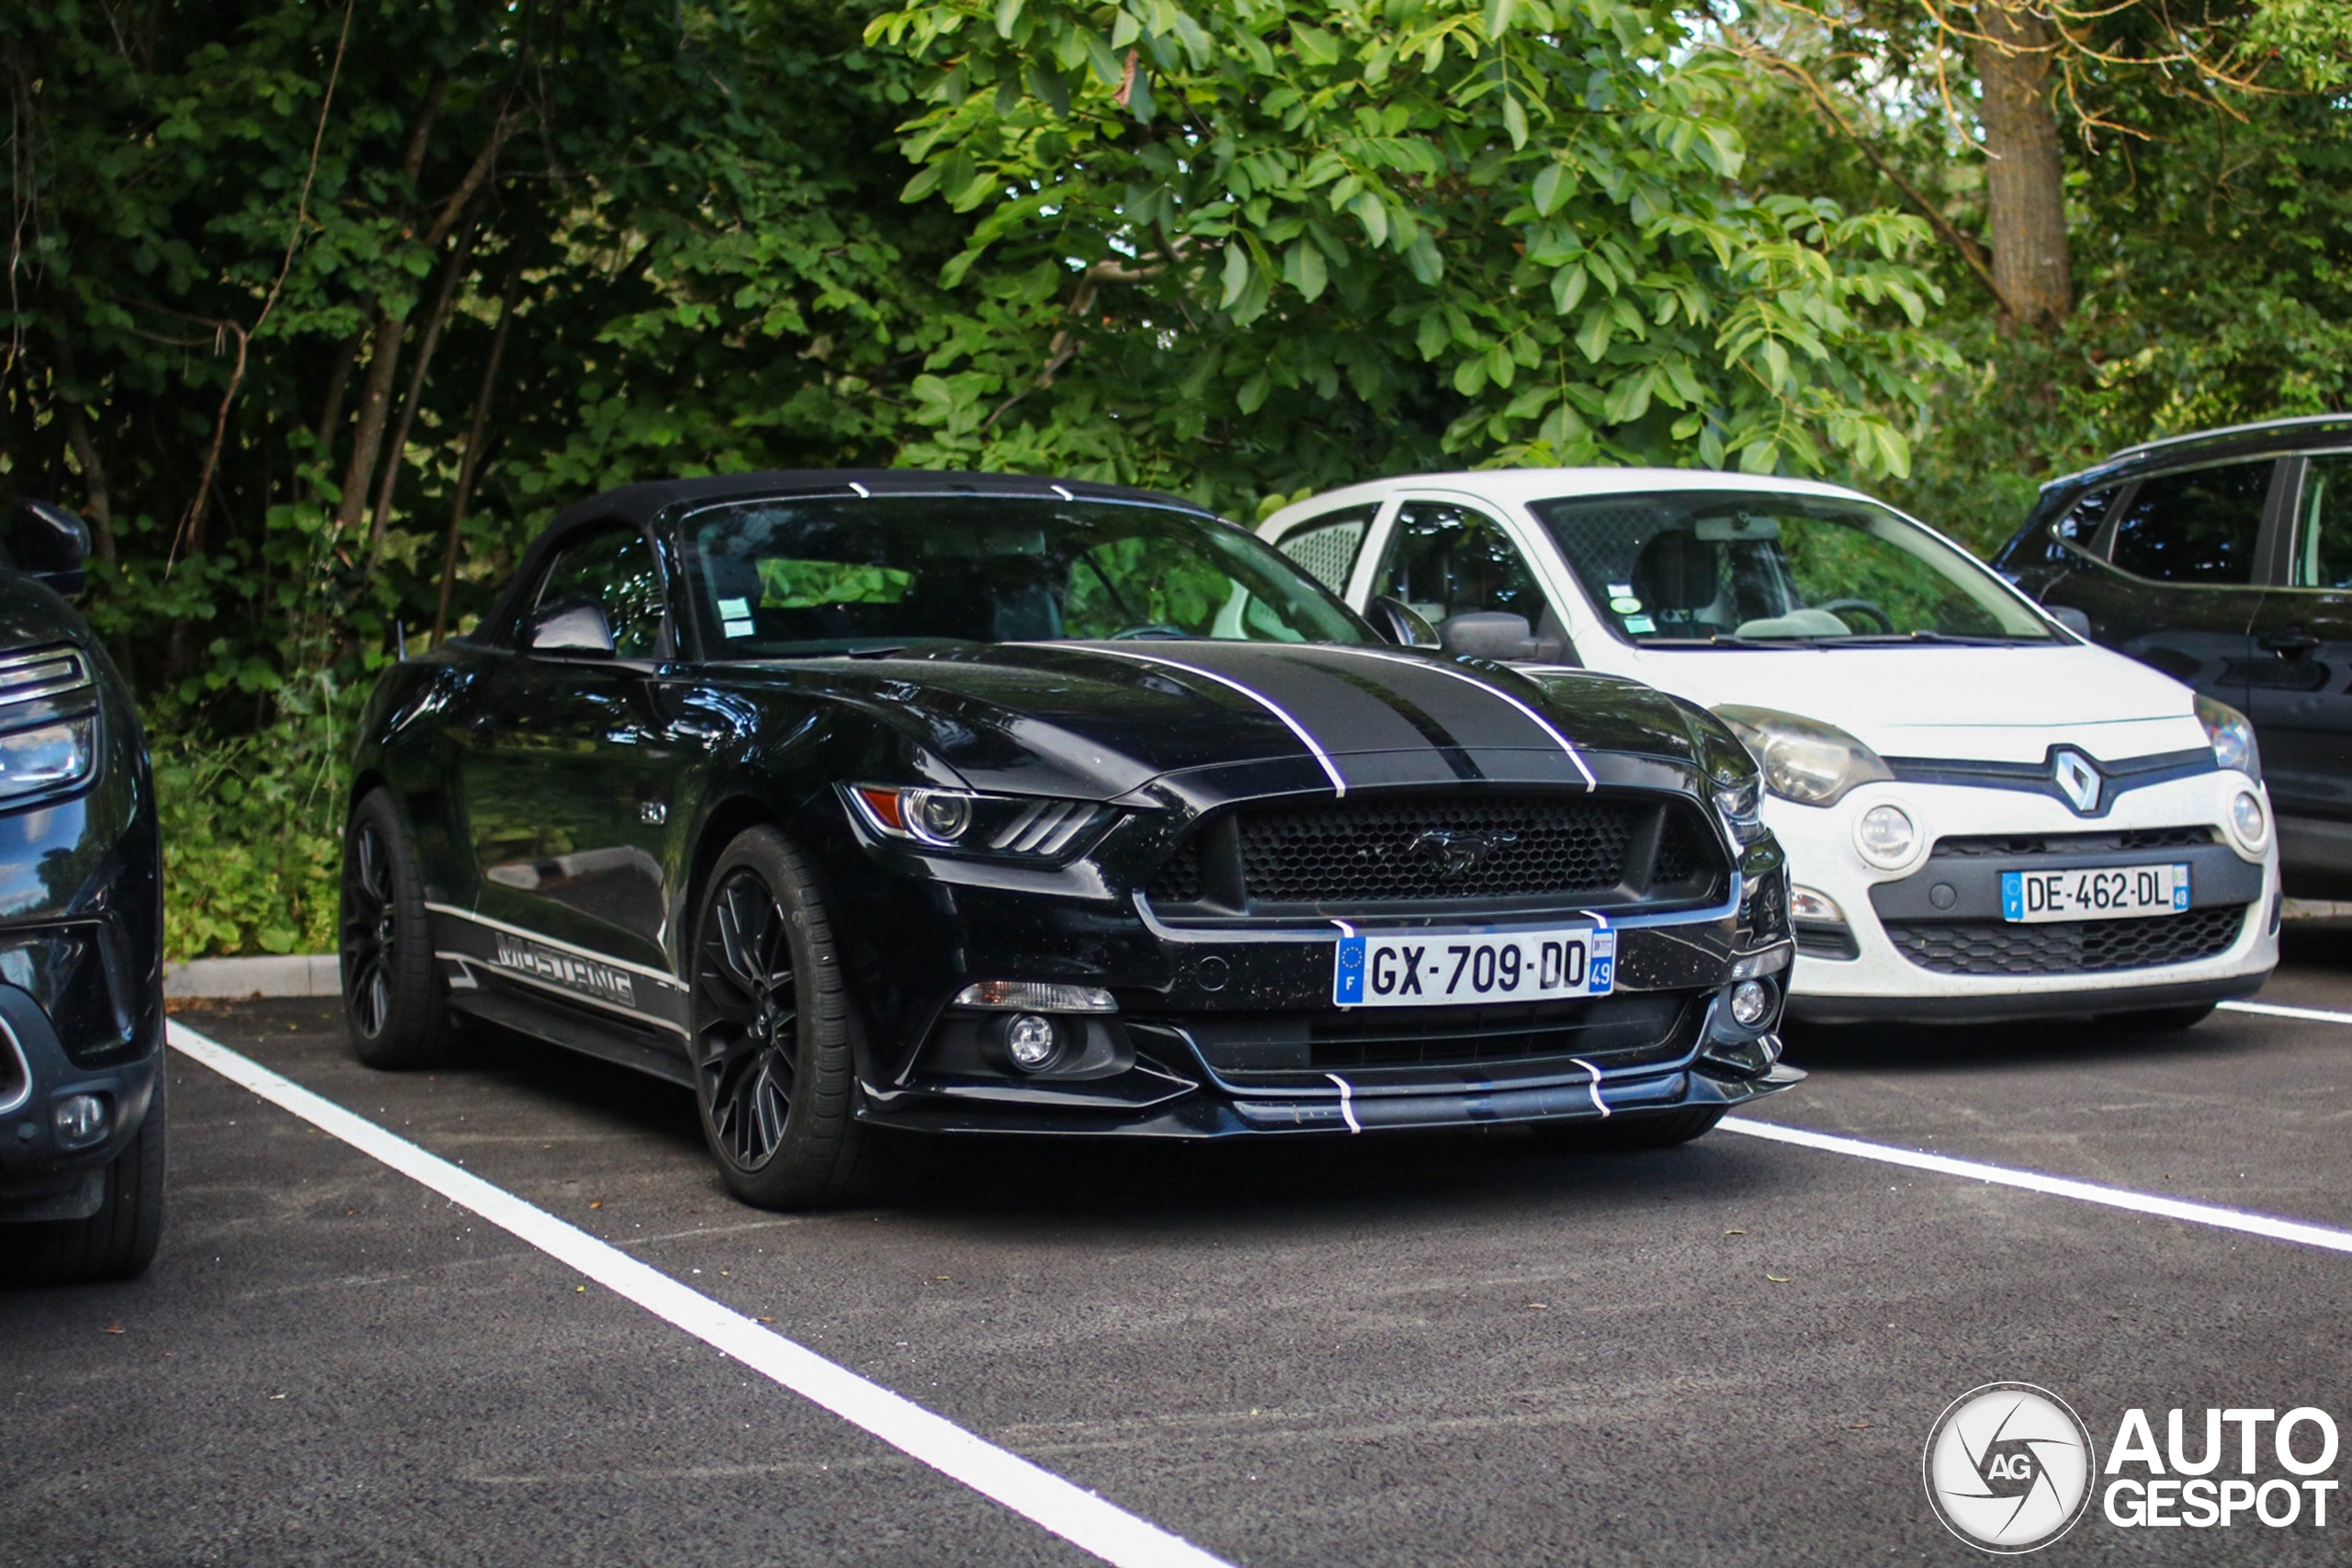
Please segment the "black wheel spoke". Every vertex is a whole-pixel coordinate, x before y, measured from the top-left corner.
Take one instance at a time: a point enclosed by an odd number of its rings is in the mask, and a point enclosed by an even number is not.
[[[714,1144],[727,1160],[745,1170],[763,1166],[781,1146],[792,1116],[792,1089],[798,1048],[797,1010],[786,919],[773,890],[752,870],[741,867],[723,877],[707,898],[694,989],[696,1079]]]

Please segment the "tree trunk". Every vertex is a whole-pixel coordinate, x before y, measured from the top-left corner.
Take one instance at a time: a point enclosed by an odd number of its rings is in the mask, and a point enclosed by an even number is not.
[[[490,409],[524,280],[525,241],[518,239],[514,245],[492,343],[480,385],[461,459],[445,548],[433,634],[433,646],[439,649],[447,633],[461,528],[481,468]]]
[[[352,371],[367,340],[366,334],[357,334],[338,347],[326,387],[311,456],[317,475],[311,491],[313,501],[323,503],[325,498],[324,477],[332,469],[334,455],[342,423],[344,405]]]
[[[407,440],[422,398],[435,354],[456,294],[465,274],[479,231],[478,225],[467,228],[448,263],[423,327],[408,386],[384,455],[372,510],[364,575],[372,578],[379,563]]]
[[[1982,38],[1973,44],[1986,155],[1987,215],[1993,273],[2007,325],[2041,329],[2053,328],[2071,315],[2072,299],[2060,133],[2052,99],[2052,56],[2056,41],[2047,23],[2029,7],[2029,0],[1979,0],[1977,14]]]
[[[63,384],[58,387],[64,433],[85,484],[85,513],[92,527],[94,554],[109,570],[118,564],[118,545],[111,514],[110,491],[106,469],[89,432],[83,406],[83,391],[72,346],[61,333],[58,337],[58,367]]]

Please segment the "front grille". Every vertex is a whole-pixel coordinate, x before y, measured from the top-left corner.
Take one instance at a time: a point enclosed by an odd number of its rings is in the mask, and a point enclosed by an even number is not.
[[[1329,909],[1528,897],[1609,905],[1664,898],[1705,898],[1724,886],[1726,866],[1715,839],[1694,807],[1675,798],[1483,791],[1445,795],[1373,796],[1298,806],[1243,809],[1212,818],[1172,852],[1147,888],[1155,907],[1199,904],[1229,886],[1250,909]]]
[[[2078,854],[2200,846],[2217,841],[2216,829],[2206,826],[2180,827],[2096,832],[2067,832],[1953,836],[1938,840],[1931,852],[1932,858],[2008,858],[2053,854]]]
[[[2078,974],[2155,966],[2208,958],[2227,950],[2242,931],[2247,906],[2226,906],[2146,918],[2032,924],[1995,921],[1941,922],[1889,922],[1885,929],[1899,951],[1914,964],[1939,973],[1982,976]]]
[[[1165,1020],[1130,1019],[1130,1027],[1184,1032],[1208,1066],[1227,1081],[1268,1082],[1289,1076],[1327,1088],[1319,1074],[1338,1072],[1414,1077],[1417,1070],[1440,1070],[1577,1058],[1604,1069],[1678,1059],[1689,1047],[1680,1025],[1686,1003],[1681,996],[1644,994],[1584,1000],[1453,1008],[1357,1010],[1326,1014],[1201,1014]]]

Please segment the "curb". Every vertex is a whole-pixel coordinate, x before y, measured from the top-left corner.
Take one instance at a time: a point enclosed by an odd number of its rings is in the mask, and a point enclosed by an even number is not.
[[[270,998],[321,998],[340,996],[340,962],[335,954],[315,954],[201,959],[165,965],[164,992],[166,998],[242,999]]]

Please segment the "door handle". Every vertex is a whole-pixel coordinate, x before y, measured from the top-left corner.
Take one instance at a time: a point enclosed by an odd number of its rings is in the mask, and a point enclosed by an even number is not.
[[[2290,628],[2279,633],[2259,638],[2260,645],[2267,649],[2292,658],[2307,654],[2319,647],[2321,639],[2298,628]]]

